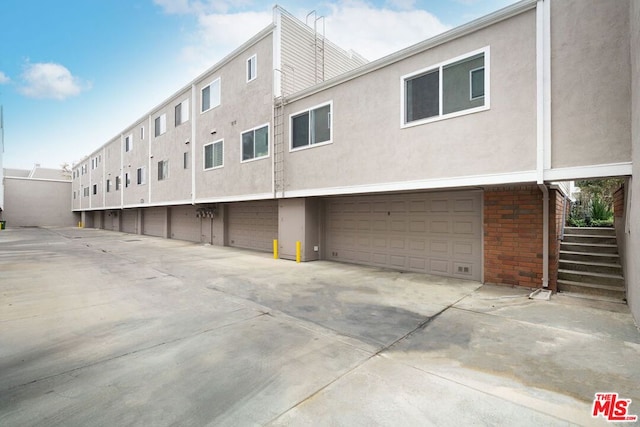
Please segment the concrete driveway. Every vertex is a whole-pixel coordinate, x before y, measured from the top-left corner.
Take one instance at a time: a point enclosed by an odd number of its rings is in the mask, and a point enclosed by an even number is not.
[[[268,254],[97,230],[64,228],[60,229],[12,229],[0,231],[0,426],[79,426],[326,425],[363,426],[380,425],[607,425],[603,417],[590,416],[595,392],[614,392],[632,401],[628,413],[640,415],[640,336],[625,305],[554,295],[550,301],[529,300],[527,290],[487,286],[479,283],[325,262],[301,263],[272,259]]]

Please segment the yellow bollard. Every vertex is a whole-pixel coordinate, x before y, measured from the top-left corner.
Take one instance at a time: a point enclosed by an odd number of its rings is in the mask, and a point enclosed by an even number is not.
[[[296,241],[296,262],[299,263],[301,262],[301,243],[300,241]]]
[[[278,259],[278,241],[279,240],[275,239],[273,241],[273,257],[274,259]]]

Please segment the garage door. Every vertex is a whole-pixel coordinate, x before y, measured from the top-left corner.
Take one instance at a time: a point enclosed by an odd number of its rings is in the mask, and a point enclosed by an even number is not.
[[[154,208],[147,208],[142,211],[143,217],[143,234],[147,235],[160,237],[164,237],[165,233],[165,227],[166,209],[168,208],[162,207],[156,207]]]
[[[278,231],[278,215],[277,202],[274,200],[250,202],[243,202],[230,204],[228,208],[228,241],[230,246],[245,248],[263,251],[272,251],[273,247],[273,240],[277,239]]]
[[[122,231],[128,233],[137,233],[137,210],[135,209],[122,210]]]
[[[107,211],[105,215],[105,228],[106,230],[115,231],[119,231],[119,217],[122,213],[122,211]]]
[[[447,276],[481,280],[481,192],[449,192],[445,193],[429,193],[348,197],[326,199],[326,259]]]
[[[171,237],[175,239],[197,242],[201,242],[201,219],[196,216],[196,207],[192,206],[177,206],[171,208]]]

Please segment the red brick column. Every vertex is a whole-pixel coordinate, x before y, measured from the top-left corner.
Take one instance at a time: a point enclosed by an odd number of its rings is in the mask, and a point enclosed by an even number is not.
[[[557,289],[557,280],[559,265],[560,238],[562,234],[563,216],[563,209],[565,206],[563,194],[557,190],[550,190],[549,193],[549,288],[555,292]]]
[[[624,197],[625,193],[623,184],[614,194],[614,218],[624,218],[624,203],[625,205]]]
[[[484,262],[485,272],[484,277],[486,283],[504,284],[535,288],[542,286],[543,229],[543,194],[536,185],[525,185],[523,186],[493,187],[485,189],[484,196]],[[550,207],[554,205],[553,200],[550,196]],[[555,216],[555,208],[554,213],[549,216]]]

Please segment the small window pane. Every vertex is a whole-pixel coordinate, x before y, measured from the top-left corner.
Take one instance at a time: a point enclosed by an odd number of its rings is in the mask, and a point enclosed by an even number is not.
[[[211,104],[210,103],[210,95],[211,89],[209,85],[202,90],[202,107],[201,111],[203,112],[209,109]]]
[[[213,154],[214,160],[214,167],[219,167],[223,165],[223,142],[221,141],[219,142],[218,142],[213,145],[214,149],[214,156]]]
[[[183,155],[183,167],[184,169],[188,169],[189,167],[189,152],[184,152]]]
[[[161,126],[160,117],[157,117],[154,122],[154,134],[157,138],[161,133]]]
[[[254,158],[254,131],[243,133],[242,138],[242,160],[248,160]]]
[[[263,157],[268,155],[268,127],[266,126],[256,130],[255,133],[255,158]]]
[[[305,113],[292,118],[292,148],[296,148],[306,146],[309,144],[309,113]]]
[[[179,104],[175,106],[175,126],[177,126],[181,124],[182,122],[182,104]]]
[[[204,146],[205,164],[204,166],[206,170],[213,167],[213,146],[214,145],[211,144]]]
[[[484,87],[484,68],[479,69],[471,71],[471,99],[475,99],[477,98],[484,97],[485,92]]]
[[[330,121],[330,105],[328,105],[311,111],[312,124],[312,135],[311,144],[315,144],[328,141],[331,139]]]
[[[406,101],[405,99],[406,122],[414,121],[439,115],[439,70],[435,70],[420,76],[406,80],[405,85],[405,91]]]
[[[484,54],[480,54],[443,67],[443,74],[442,78],[443,82],[443,114],[447,114],[464,110],[484,105],[484,99],[474,99],[471,93],[473,89],[473,75],[472,71],[484,67]]]

